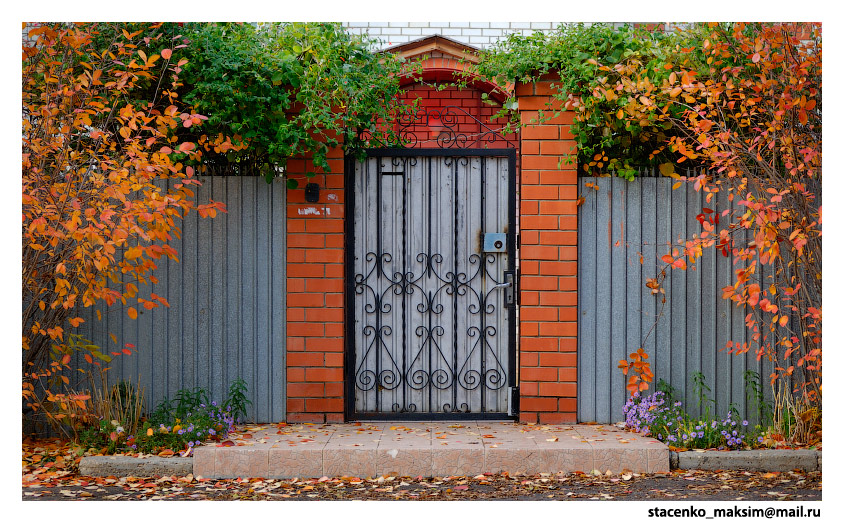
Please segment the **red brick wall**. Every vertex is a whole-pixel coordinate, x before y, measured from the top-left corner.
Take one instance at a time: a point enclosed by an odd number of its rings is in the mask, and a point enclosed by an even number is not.
[[[343,293],[344,275],[344,161],[342,148],[333,148],[329,154],[330,171],[326,174],[314,167],[310,159],[291,159],[287,166],[288,175],[299,181],[299,188],[287,192],[287,419],[292,422],[342,422],[344,415],[344,367],[344,297]],[[304,193],[306,182],[317,182],[320,187],[319,203],[306,203]],[[317,176],[307,181],[304,175],[307,171],[318,172]]]
[[[460,89],[453,86],[441,89],[429,85],[415,84],[406,87],[402,96],[403,100],[410,102],[416,99],[419,108],[429,110],[443,108],[449,106],[457,106],[466,111],[470,116],[458,113],[456,126],[449,125],[449,131],[465,134],[471,142],[482,133],[491,129],[497,130],[503,127],[508,121],[504,118],[495,119],[491,117],[501,109],[500,105],[492,105],[484,102],[481,97],[482,91],[475,88]],[[409,129],[424,141],[427,137],[427,142],[416,143],[415,147],[436,148],[438,144],[434,133],[428,133],[424,126],[420,125]],[[506,148],[510,146],[503,140],[492,142],[484,142],[480,147],[497,148]],[[516,144],[518,139],[516,134],[505,136],[512,144]],[[469,143],[464,147],[479,147],[480,144]],[[478,121],[485,124],[486,128],[479,125]]]
[[[537,124],[538,110],[549,110],[552,80],[545,79],[536,83],[516,85],[522,124],[521,139],[522,165],[520,187],[521,278],[520,283],[520,422],[571,423],[576,421],[577,364],[577,165],[563,162],[564,156],[575,151],[575,143],[569,129],[574,113],[565,112],[549,121]]]
[[[577,166],[558,163],[576,146],[569,130],[573,114],[568,112],[538,126],[533,122],[549,100],[550,81],[516,86],[524,129],[519,137],[509,137],[518,141],[521,152],[519,163],[521,257],[519,382],[521,422],[560,423],[576,421],[577,365]],[[300,180],[300,189],[288,190],[287,316],[287,419],[292,422],[338,422],[344,419],[344,246],[345,242],[343,152],[339,147],[330,151],[330,173],[323,174],[306,159],[292,159],[287,166],[289,175]],[[480,90],[437,89],[424,85],[408,86],[405,98],[419,97],[421,107],[461,106],[486,123],[497,109],[482,102]],[[319,204],[305,203],[303,186],[313,180],[321,186]],[[303,175],[308,170],[321,173],[307,181]],[[468,127],[458,129],[472,132]]]

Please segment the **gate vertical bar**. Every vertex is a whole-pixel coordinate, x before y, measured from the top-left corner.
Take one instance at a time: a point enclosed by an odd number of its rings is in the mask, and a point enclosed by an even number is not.
[[[480,366],[481,370],[480,389],[480,406],[481,412],[485,412],[486,368],[486,301],[489,292],[483,282],[486,282],[484,271],[486,263],[486,254],[481,250],[480,268],[482,273],[482,281],[481,295],[483,298],[480,305],[480,330],[479,334],[480,344]],[[485,224],[487,187],[485,183],[486,167],[484,157],[480,162],[481,211],[480,216],[480,234],[486,233]]]
[[[453,350],[453,369],[455,374],[455,378],[452,389],[452,410],[458,410],[457,390],[459,381],[458,376],[458,332],[457,328],[458,310],[458,277],[459,273],[458,258],[458,233],[459,229],[458,218],[458,186],[459,158],[454,158],[453,163],[453,208],[454,212],[453,241],[453,287],[452,304],[453,308],[452,325],[453,336],[452,340]]]

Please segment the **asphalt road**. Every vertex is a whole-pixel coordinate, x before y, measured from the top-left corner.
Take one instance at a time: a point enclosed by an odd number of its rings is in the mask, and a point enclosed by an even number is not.
[[[374,479],[359,479],[354,477],[278,480],[274,479],[196,480],[191,477],[131,478],[99,478],[68,475],[28,484],[22,488],[22,500],[60,500],[67,501],[100,500],[354,500],[532,500],[701,501],[821,501],[821,473],[786,472],[770,473],[731,471],[676,471],[666,474],[633,475],[625,474],[595,476],[579,473],[559,475],[510,476],[506,474],[474,477],[430,478],[391,477]]]

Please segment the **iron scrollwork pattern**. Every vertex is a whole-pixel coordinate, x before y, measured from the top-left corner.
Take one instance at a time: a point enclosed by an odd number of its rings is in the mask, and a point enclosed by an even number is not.
[[[500,390],[508,384],[508,363],[501,360],[499,329],[496,323],[498,308],[505,307],[500,288],[504,284],[497,255],[490,253],[473,253],[458,261],[457,246],[458,216],[455,211],[453,248],[451,253],[445,255],[428,243],[428,251],[408,252],[406,221],[405,184],[403,180],[403,231],[393,253],[382,251],[380,236],[376,249],[366,251],[353,276],[356,301],[361,307],[359,345],[353,377],[355,388],[375,399],[376,406],[369,406],[368,411],[404,413],[423,411],[445,413],[467,413],[475,411],[496,411],[485,406],[486,393]],[[393,172],[403,172],[418,161],[413,157],[391,159]],[[457,173],[457,163],[468,164],[466,157],[446,157],[441,160],[447,168]],[[468,405],[469,392],[478,391],[471,398],[478,399],[481,405]],[[426,405],[420,406],[412,399],[422,399]],[[464,351],[457,351],[459,336]]]
[[[505,128],[494,129],[471,114],[464,108],[457,106],[446,106],[438,108],[414,108],[405,106],[396,119],[393,130],[402,148],[428,148],[451,149],[478,148],[516,148],[515,139],[510,139],[504,134]],[[369,147],[382,147],[391,145],[383,143],[383,137],[364,129],[357,137],[358,142]]]

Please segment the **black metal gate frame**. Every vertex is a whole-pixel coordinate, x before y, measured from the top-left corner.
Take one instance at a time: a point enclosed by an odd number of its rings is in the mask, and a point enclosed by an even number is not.
[[[345,285],[346,324],[345,333],[344,370],[345,390],[345,416],[347,420],[490,420],[517,419],[519,402],[516,379],[517,360],[516,311],[519,300],[519,276],[516,270],[517,243],[516,218],[516,150],[512,148],[439,148],[432,149],[402,148],[372,148],[366,150],[367,158],[378,157],[452,157],[456,158],[477,157],[504,157],[508,158],[509,182],[509,204],[508,229],[506,238],[509,254],[508,271],[514,275],[513,289],[514,299],[508,307],[509,311],[508,358],[508,386],[511,390],[511,413],[463,413],[459,412],[443,413],[411,412],[355,412],[355,381],[353,375],[356,361],[354,335],[355,313],[355,294],[354,257],[355,249],[354,227],[351,222],[355,205],[355,166],[357,159],[354,155],[347,154],[345,158]]]

